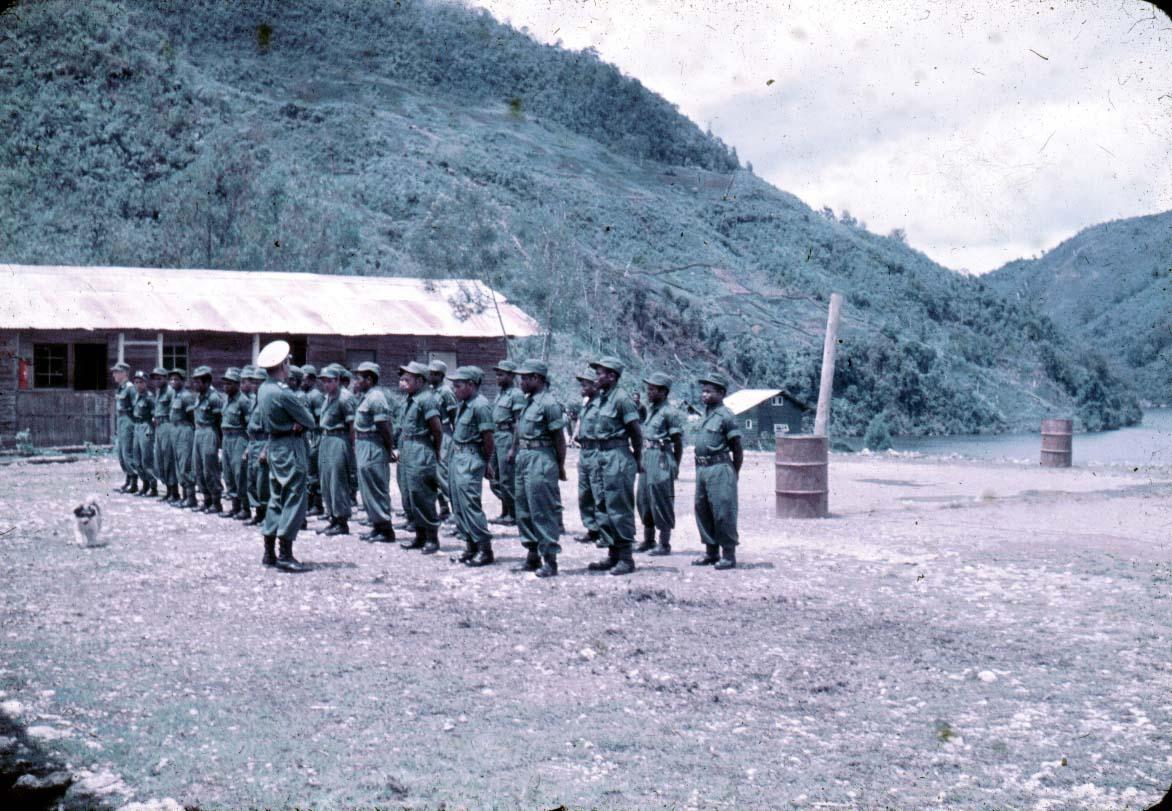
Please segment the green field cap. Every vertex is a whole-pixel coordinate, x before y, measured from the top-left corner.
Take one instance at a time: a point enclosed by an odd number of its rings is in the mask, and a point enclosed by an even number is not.
[[[548,380],[548,366],[545,362],[538,359],[525,359],[516,371],[520,374],[536,374]]]
[[[648,384],[664,388],[670,389],[673,381],[667,374],[660,372],[655,372],[644,378],[644,382]]]
[[[478,386],[482,381],[484,372],[480,367],[474,366],[460,366],[455,372],[448,376],[448,380],[457,381],[461,380],[476,383]]]
[[[717,386],[727,393],[729,386],[729,382],[726,376],[718,372],[712,372],[698,378],[698,382],[702,384],[707,383]]]
[[[605,356],[589,364],[591,368],[604,368],[615,372],[621,375],[625,369],[622,360],[614,356]]]

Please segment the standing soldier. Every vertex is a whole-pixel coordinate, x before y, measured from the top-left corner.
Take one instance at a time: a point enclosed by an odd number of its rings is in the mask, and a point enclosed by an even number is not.
[[[643,458],[643,470],[638,479],[636,499],[637,509],[644,528],[644,539],[636,551],[658,556],[669,555],[671,535],[675,525],[674,487],[683,453],[683,425],[681,415],[667,403],[672,381],[665,373],[654,373],[645,378],[649,407],[643,430],[645,448]],[[656,529],[660,535],[656,545]]]
[[[403,439],[402,434],[407,404],[408,390],[406,377],[400,375],[397,386],[398,392],[393,404],[394,431],[395,447],[401,450]],[[415,535],[415,527],[412,514],[408,506],[409,487],[405,475],[406,468],[401,459],[401,452],[400,458],[395,467],[395,475],[404,522],[401,527],[410,535]]]
[[[116,386],[115,393],[116,426],[115,445],[118,460],[125,477],[124,483],[116,492],[133,493],[138,492],[137,481],[134,470],[133,452],[134,446],[134,430],[131,415],[136,388],[128,380],[130,368],[129,364],[120,361],[110,369]]]
[[[717,569],[730,569],[736,566],[735,548],[738,543],[737,519],[738,509],[738,479],[743,460],[741,434],[733,414],[723,403],[728,387],[728,381],[722,374],[712,373],[699,379],[702,389],[701,398],[705,406],[705,413],[696,435],[695,457],[696,465],[695,514],[701,539],[705,547],[705,556],[692,561],[692,565],[713,565]]]
[[[494,367],[498,386],[498,393],[493,405],[493,420],[495,425],[494,442],[494,455],[491,461],[490,485],[493,493],[502,501],[502,515],[491,523],[509,526],[516,525],[515,498],[515,464],[511,453],[516,423],[525,406],[525,396],[514,383],[517,364],[505,358]]]
[[[262,525],[266,514],[270,495],[269,480],[269,469],[265,452],[269,438],[258,405],[260,387],[267,378],[267,370],[255,365],[250,372],[250,390],[251,409],[247,425],[248,445],[245,452],[247,467],[249,502],[253,505],[255,514],[247,521],[247,525]]]
[[[579,383],[582,400],[577,431],[577,439],[579,446],[578,483],[578,500],[580,516],[586,531],[584,535],[577,536],[575,540],[582,543],[594,543],[604,547],[599,530],[596,512],[599,506],[595,504],[590,478],[597,451],[597,439],[595,421],[598,408],[598,392],[595,374],[588,372],[574,375]]]
[[[318,516],[324,514],[319,479],[319,466],[318,451],[320,443],[320,428],[315,428],[307,434],[309,449],[308,502],[307,516]],[[303,376],[302,388],[307,406],[316,419],[320,420],[320,412],[324,399],[322,392],[317,386],[317,371],[314,366],[307,364],[302,367]]]
[[[538,577],[552,577],[558,574],[557,555],[561,552],[559,543],[561,507],[559,481],[566,481],[564,421],[562,407],[548,390],[548,366],[540,360],[531,359],[523,362],[517,372],[521,377],[521,387],[526,396],[525,406],[518,421],[514,445],[510,452],[516,467],[515,499],[517,524],[527,553],[526,560],[513,571],[534,571]]]
[[[252,406],[251,400],[241,390],[241,370],[231,366],[222,376],[224,402],[221,421],[222,451],[221,466],[231,509],[220,514],[226,518],[238,518],[243,504],[247,504],[247,481],[244,455],[247,445],[246,429]]]
[[[307,442],[299,435],[315,426],[314,418],[303,402],[285,382],[289,377],[289,344],[284,341],[276,341],[267,345],[258,356],[257,365],[266,369],[267,378],[260,386],[257,406],[269,441],[263,453],[269,467],[270,496],[263,524],[264,553],[261,565],[276,566],[285,572],[301,572],[307,569],[293,557],[293,546],[297,533],[304,523],[306,507],[306,482],[308,473]],[[274,554],[279,539],[279,555]]]
[[[220,432],[224,402],[223,397],[212,385],[212,369],[208,366],[200,366],[193,372],[192,379],[199,397],[194,412],[194,462],[195,480],[204,497],[203,505],[196,510],[202,513],[220,513],[222,509],[221,495],[222,491],[220,459],[219,454],[221,442]]]
[[[457,560],[475,566],[483,566],[493,563],[492,539],[482,507],[483,481],[488,461],[494,449],[493,438],[494,425],[492,411],[487,401],[479,392],[483,371],[477,366],[461,366],[449,378],[452,382],[455,397],[459,403],[452,440],[453,446],[449,472],[449,486],[452,499],[452,508],[458,532],[465,540],[465,551]]]
[[[353,442],[352,429],[355,415],[353,395],[341,386],[338,367],[332,365],[322,370],[321,381],[325,391],[318,421],[321,435],[318,451],[321,494],[325,514],[329,516],[329,525],[317,533],[329,536],[348,535],[350,531],[348,524],[352,511],[348,477],[348,452]]]
[[[134,455],[135,469],[142,483],[138,496],[157,496],[157,485],[154,475],[154,465],[153,451],[154,437],[152,421],[154,410],[154,392],[149,388],[146,374],[139,370],[134,376],[135,399],[132,408],[131,418],[134,430]]]
[[[644,471],[641,463],[643,441],[637,408],[631,397],[616,385],[624,369],[621,360],[611,355],[590,364],[596,373],[596,384],[599,390],[597,410],[594,416],[594,432],[597,439],[597,450],[590,477],[600,535],[608,550],[607,559],[589,564],[588,569],[595,571],[608,571],[613,575],[625,575],[634,571],[633,548],[635,531],[634,512],[634,489],[636,474]]]
[[[394,440],[392,432],[391,409],[384,392],[379,385],[380,367],[372,362],[362,362],[356,370],[358,386],[364,396],[354,415],[353,426],[355,438],[359,485],[367,516],[371,523],[371,531],[360,536],[361,541],[393,543],[395,537],[389,487],[389,467],[394,458]]]
[[[443,432],[443,441],[437,464],[437,473],[440,505],[439,520],[442,523],[450,517],[449,501],[450,497],[448,478],[448,468],[451,449],[451,439],[457,407],[456,399],[451,388],[445,384],[447,365],[442,361],[433,359],[428,366],[429,385],[435,395]]]
[[[248,413],[245,418],[242,433],[242,446],[238,487],[238,493],[240,501],[240,508],[231,516],[240,521],[250,521],[252,516],[251,509],[252,505],[250,493],[252,489],[248,456],[248,448],[251,442],[248,430],[248,426],[255,403],[254,382],[252,378],[255,366],[247,365],[241,369],[239,387],[241,396],[247,403]]]
[[[199,507],[195,495],[194,454],[194,412],[197,401],[197,395],[185,386],[186,372],[180,368],[171,369],[170,382],[175,393],[171,402],[170,420],[171,426],[171,438],[177,480],[182,490],[182,499],[171,504],[182,509]]]
[[[420,549],[426,554],[433,554],[439,550],[438,537],[439,518],[436,513],[438,490],[437,468],[444,438],[438,401],[428,386],[429,368],[421,363],[413,361],[399,368],[401,378],[405,380],[407,395],[404,409],[402,439],[399,455],[407,491],[408,520],[415,526],[415,539],[399,544],[403,549]]]
[[[347,456],[347,475],[349,484],[351,505],[357,505],[358,487],[356,451],[353,442],[348,445]],[[340,388],[350,392],[353,401],[352,405],[355,411],[361,402],[361,396],[352,386],[352,376],[349,370],[338,364],[339,382]]]
[[[152,424],[154,431],[154,441],[153,456],[155,464],[155,477],[165,485],[165,492],[162,497],[167,503],[179,498],[175,479],[173,454],[171,449],[169,416],[171,401],[175,391],[168,383],[168,371],[160,366],[152,369],[151,378],[156,391],[152,416]]]

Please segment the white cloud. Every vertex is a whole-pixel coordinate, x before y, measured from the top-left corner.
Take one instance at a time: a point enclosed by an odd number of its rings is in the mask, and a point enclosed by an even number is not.
[[[904,227],[911,243],[947,266],[985,272],[1011,259],[1045,250],[1084,227],[1103,220],[1172,209],[1172,23],[1145,3],[1042,2],[958,3],[668,2],[485,0],[480,4],[544,41],[560,41],[568,48],[590,47],[676,104],[703,127],[709,124],[762,176],[814,206],[847,209],[877,232]]]

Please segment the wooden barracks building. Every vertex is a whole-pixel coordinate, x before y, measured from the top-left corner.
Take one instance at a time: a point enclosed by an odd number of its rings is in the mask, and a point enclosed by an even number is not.
[[[138,369],[211,366],[218,377],[227,367],[250,364],[267,341],[278,338],[290,341],[294,362],[319,367],[338,360],[352,369],[365,360],[379,363],[387,380],[407,361],[442,359],[450,366],[474,364],[487,370],[507,354],[507,338],[537,335],[537,323],[493,290],[478,281],[210,270],[13,265],[0,263],[0,444],[11,447],[19,431],[30,430],[32,444],[44,446],[111,443],[113,428],[113,394],[110,367],[121,359]],[[484,394],[495,395],[495,379],[488,375]]]

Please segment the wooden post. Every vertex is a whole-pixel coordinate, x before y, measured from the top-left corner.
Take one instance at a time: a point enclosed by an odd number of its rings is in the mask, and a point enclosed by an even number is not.
[[[161,367],[163,366],[164,352],[164,334],[160,331],[157,335],[157,366]]]
[[[821,371],[820,391],[816,409],[814,435],[827,436],[829,423],[839,319],[842,301],[841,295],[832,292],[830,300]]]
[[[251,351],[252,359],[252,363],[255,364],[260,350],[260,334],[254,334],[252,338],[252,347]]]
[[[117,362],[121,363],[125,361],[125,335],[122,331],[118,333],[117,348]]]

